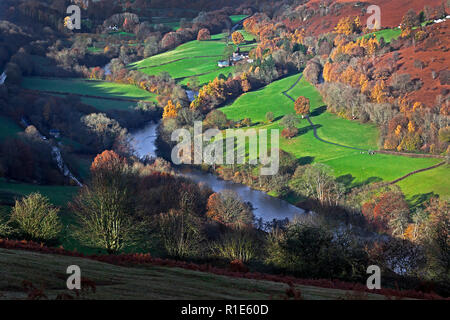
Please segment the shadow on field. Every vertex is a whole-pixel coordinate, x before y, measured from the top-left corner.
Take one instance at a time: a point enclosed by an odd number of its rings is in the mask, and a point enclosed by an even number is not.
[[[408,201],[411,207],[414,208],[420,207],[422,205],[429,200],[434,197],[438,197],[438,195],[433,192],[428,192],[430,193],[417,194],[411,197],[412,198]]]
[[[347,189],[356,188],[373,183],[377,182],[381,182],[383,180],[379,177],[370,177],[364,181],[358,183],[354,183],[355,179],[354,175],[348,174],[347,175],[343,175],[338,177],[337,180],[338,182],[343,184]]]
[[[319,124],[319,125],[310,126],[304,127],[299,129],[297,137],[298,136],[300,136],[305,134],[309,132],[309,131],[313,131],[315,126],[316,130],[317,129],[323,126]]]
[[[316,157],[307,156],[306,157],[302,157],[298,159],[297,163],[299,164],[297,165],[303,165],[301,166],[305,165],[312,164],[315,158]]]
[[[311,111],[310,117],[314,117],[318,116],[322,114],[327,110],[327,105],[326,107],[325,105],[317,108],[312,112]]]

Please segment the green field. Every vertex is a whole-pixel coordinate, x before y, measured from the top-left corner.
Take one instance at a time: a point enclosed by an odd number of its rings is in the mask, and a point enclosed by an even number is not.
[[[231,15],[230,18],[233,24],[235,24],[244,19],[249,16],[247,15]]]
[[[19,132],[23,131],[21,127],[15,122],[11,119],[7,117],[3,116],[0,116],[0,139],[4,139],[15,136]]]
[[[0,268],[2,272],[0,279],[0,299],[26,299],[22,283],[25,280],[32,282],[37,287],[45,287],[44,293],[52,300],[60,293],[69,293],[66,286],[67,275],[66,270],[69,265],[76,265],[81,268],[83,276],[96,283],[96,292],[84,298],[91,299],[187,299],[191,300],[208,299],[256,299],[284,299],[288,288],[286,284],[268,281],[236,278],[178,268],[162,267],[145,265],[137,267],[125,267],[108,264],[88,259],[15,250],[0,249]],[[299,285],[295,288],[301,291],[303,298],[307,300],[345,299],[347,291]],[[367,299],[385,299],[382,295],[368,294]]]
[[[162,53],[128,65],[132,69],[137,69],[145,74],[156,75],[162,72],[168,72],[172,78],[179,80],[183,84],[187,84],[187,77],[197,77],[200,84],[204,84],[212,80],[221,74],[227,75],[233,72],[234,68],[232,67],[222,69],[218,67],[217,62],[222,59],[226,45],[224,40],[225,34],[212,35],[211,41],[193,41],[182,44],[173,50]],[[239,31],[243,34],[246,41],[251,41],[255,38],[244,31]],[[241,45],[242,49],[248,51],[255,45]]]
[[[49,198],[52,203],[57,206],[65,207],[79,189],[78,187],[64,186],[56,186],[40,185],[30,184],[15,182],[8,182],[4,179],[0,177],[0,192],[7,193],[17,198],[28,195],[34,192],[38,192],[44,195]]]
[[[401,34],[401,29],[397,27],[398,28],[391,28],[385,29],[371,33],[364,35],[365,39],[373,35],[377,36],[378,41],[381,37],[383,37],[386,43],[390,43],[393,39],[397,39]],[[426,26],[434,23],[431,19],[430,21],[426,21],[421,23],[421,26]],[[417,27],[414,27],[413,30],[417,30]]]
[[[438,168],[416,174],[409,177],[397,183],[413,203],[421,200],[416,197],[420,196],[436,194],[441,195],[445,199],[450,200],[450,186],[449,182],[450,176],[450,166],[446,165]]]
[[[133,85],[94,80],[78,79],[53,79],[34,77],[25,77],[22,82],[22,87],[29,89],[41,91],[47,91],[97,96],[97,97],[120,98],[138,100],[156,101],[156,95]],[[113,102],[115,101],[106,101],[106,103]],[[123,109],[125,105],[121,104]]]
[[[304,162],[318,162],[326,164],[333,168],[336,176],[349,187],[377,181],[392,181],[412,171],[430,166],[439,163],[439,159],[425,158],[414,158],[383,154],[369,155],[359,151],[324,143],[315,138],[312,128],[304,118],[298,126],[300,135],[290,140],[280,138],[280,147],[284,150],[293,154]],[[316,89],[303,78],[289,93],[293,98],[303,95],[311,100],[311,118],[317,129],[319,137],[328,141],[348,146],[356,147],[368,150],[377,150],[378,129],[374,125],[364,124],[340,118],[327,112],[320,95]],[[258,124],[252,128],[261,129],[282,129],[280,122],[281,117],[289,113],[294,113],[293,102],[280,93],[288,88],[298,79],[299,75],[295,75],[275,82],[260,90],[244,94],[230,105],[226,106],[221,110],[231,119],[240,121],[243,117],[243,110],[245,110],[245,117],[251,118],[252,122]],[[445,185],[449,178],[449,171],[447,167],[440,174],[436,174],[433,179],[422,181],[422,186],[412,188],[410,183],[406,179],[403,189],[408,197],[421,193],[426,193],[432,190],[436,193],[446,197],[450,192]],[[265,124],[265,116],[268,111],[274,112],[275,122],[270,124]]]
[[[397,39],[401,34],[401,29],[399,28],[394,28],[392,29],[385,29],[371,33],[368,34],[363,37],[367,38],[370,37],[373,35],[375,35],[376,36],[378,40],[382,37],[383,37],[386,43],[392,42],[390,41],[393,39]]]

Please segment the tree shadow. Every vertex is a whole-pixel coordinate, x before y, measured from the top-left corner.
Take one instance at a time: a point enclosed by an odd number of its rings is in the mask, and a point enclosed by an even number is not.
[[[336,181],[342,184],[348,189],[352,187],[353,181],[356,179],[350,174],[346,174],[348,175],[344,175],[337,177]]]
[[[298,159],[298,164],[303,166],[304,165],[312,164],[315,158],[316,157],[307,156],[306,157],[302,157]]]
[[[298,132],[297,136],[300,136],[305,134],[309,132],[309,131],[313,131],[315,127],[317,129],[323,126],[319,124],[317,125],[311,126],[311,125],[306,127],[300,128]]]
[[[322,114],[327,110],[327,106],[325,105],[320,107],[319,107],[314,110],[314,111],[310,113],[310,117],[314,117],[318,116]]]
[[[364,181],[361,182],[357,184],[355,184],[355,187],[359,187],[370,184],[380,182],[384,181],[383,180],[383,179],[379,177],[370,177]]]
[[[350,174],[338,176],[336,180],[340,183],[341,183],[348,189],[358,188],[363,186],[366,185],[374,183],[383,181],[382,178],[378,177],[370,177],[367,179],[363,181],[357,183],[353,182],[355,181],[355,177]]]
[[[412,208],[416,208],[420,207],[426,202],[430,200],[431,198],[439,196],[433,192],[428,192],[430,193],[417,194],[411,197],[408,201],[411,207]]]

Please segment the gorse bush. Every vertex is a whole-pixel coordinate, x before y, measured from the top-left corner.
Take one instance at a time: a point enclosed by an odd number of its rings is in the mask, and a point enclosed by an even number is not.
[[[221,238],[212,245],[212,250],[214,255],[227,259],[231,261],[235,260],[239,260],[245,263],[257,257],[258,253],[258,245],[255,239],[252,235],[250,230],[243,229],[239,229],[235,231],[230,231],[221,236]]]
[[[29,239],[40,241],[47,241],[56,239],[62,230],[62,226],[58,214],[60,209],[53,207],[47,198],[38,193],[34,193],[16,202],[12,211],[11,222],[16,223],[20,230]]]
[[[165,250],[169,256],[179,258],[186,258],[195,256],[200,254],[200,250],[201,248],[200,243],[203,239],[201,222],[199,218],[185,211],[172,210],[167,213],[161,214],[158,221],[158,229],[157,233]]]

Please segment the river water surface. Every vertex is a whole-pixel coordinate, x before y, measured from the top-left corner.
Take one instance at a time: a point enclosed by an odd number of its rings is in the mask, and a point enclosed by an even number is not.
[[[203,183],[210,186],[214,192],[219,192],[226,189],[235,191],[244,201],[251,203],[254,209],[255,218],[262,218],[262,220],[268,222],[274,219],[281,220],[287,218],[291,220],[294,216],[304,214],[304,210],[292,205],[284,200],[272,197],[262,191],[254,190],[245,185],[223,180],[212,174],[208,173],[193,168],[191,169],[184,169],[178,172],[198,183]],[[136,155],[141,158],[148,156],[152,157],[156,157],[156,153],[157,149],[155,143],[157,136],[157,128],[159,124],[155,123],[150,123],[145,127],[132,133],[133,143]]]

